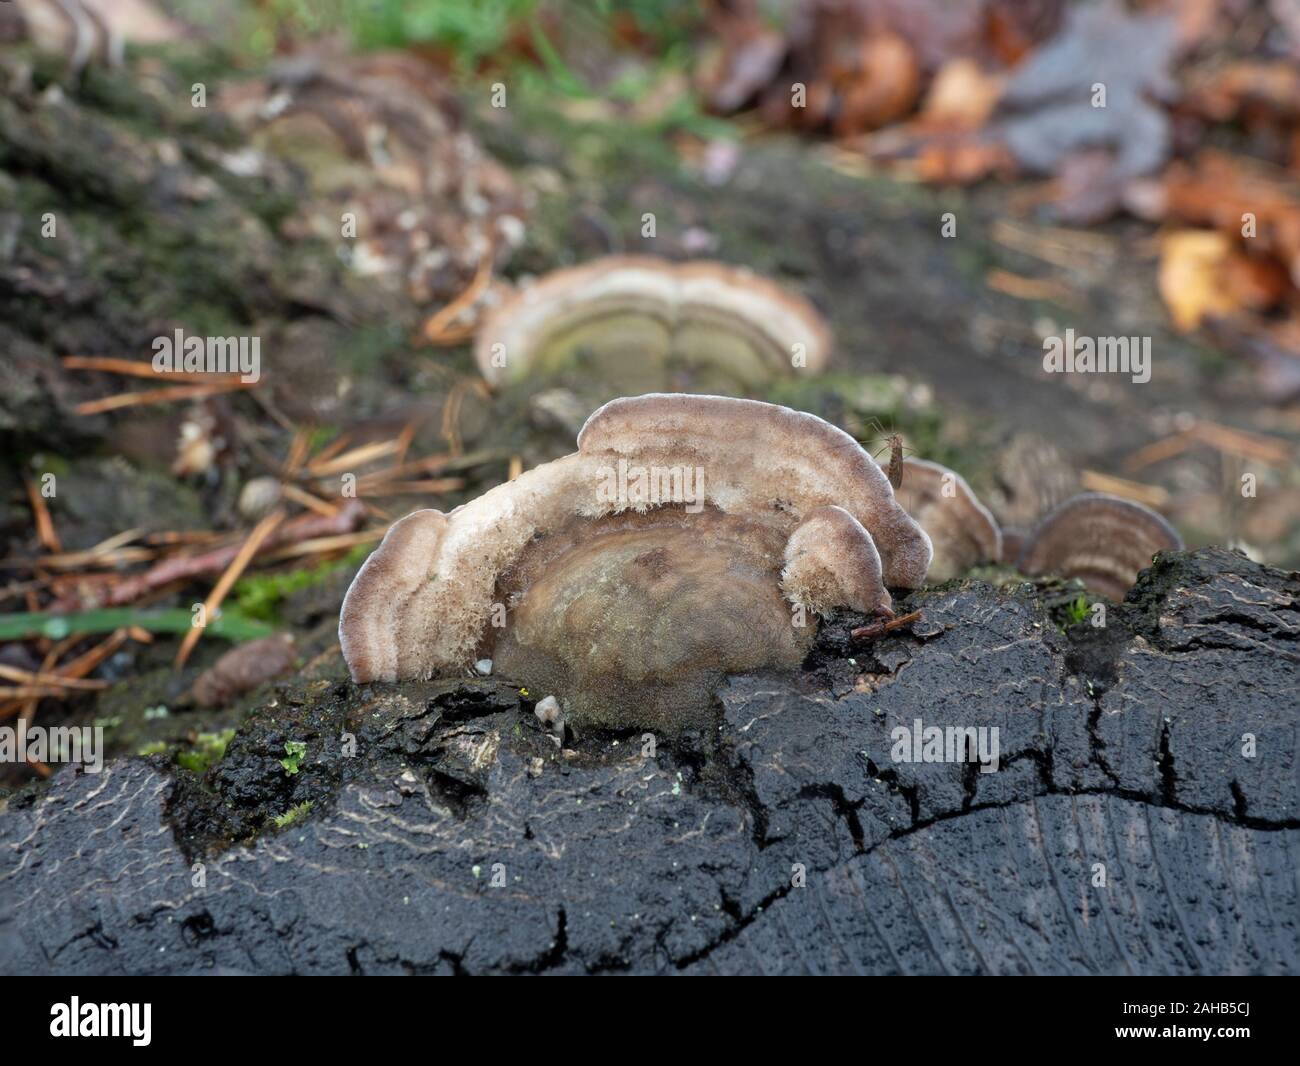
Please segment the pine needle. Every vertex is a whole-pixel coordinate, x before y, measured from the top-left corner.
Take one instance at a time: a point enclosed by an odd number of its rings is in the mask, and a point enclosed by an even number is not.
[[[213,616],[237,579],[252,560],[262,544],[275,530],[286,517],[283,511],[277,510],[260,521],[232,560],[203,604],[204,619]],[[183,666],[207,626],[193,626],[183,639],[174,662],[177,669]]]

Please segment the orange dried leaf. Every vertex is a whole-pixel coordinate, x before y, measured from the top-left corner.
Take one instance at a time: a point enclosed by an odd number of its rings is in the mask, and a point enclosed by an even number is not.
[[[950,61],[937,73],[924,102],[920,121],[924,123],[962,128],[976,128],[984,124],[992,112],[1005,80],[997,75],[985,73],[973,59],[959,58]]]
[[[1182,332],[1194,331],[1206,317],[1224,317],[1239,309],[1240,302],[1223,284],[1225,270],[1233,251],[1229,238],[1218,232],[1206,230],[1184,230],[1168,234],[1162,239],[1158,283],[1159,290],[1177,329]]]

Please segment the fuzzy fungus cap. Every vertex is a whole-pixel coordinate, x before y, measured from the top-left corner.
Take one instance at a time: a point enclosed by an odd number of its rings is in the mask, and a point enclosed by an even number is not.
[[[785,534],[776,526],[745,516],[728,515],[711,508],[691,517],[675,507],[628,511],[591,521],[578,521],[557,535],[533,543],[497,586],[511,609],[507,625],[495,636],[494,661],[505,675],[523,680],[531,691],[559,692],[582,724],[625,725],[631,712],[637,723],[672,732],[701,720],[710,706],[710,694],[725,675],[767,669],[794,669],[806,656],[817,625],[814,618],[800,618],[783,597],[778,575]]]
[[[633,705],[640,722],[679,725],[686,710],[707,707],[710,688],[726,673],[798,666],[815,634],[815,615],[839,607],[887,613],[891,602],[884,583],[918,588],[931,558],[929,539],[896,503],[885,475],[850,437],[816,417],[753,401],[685,395],[654,394],[611,402],[590,417],[579,436],[579,451],[535,468],[450,512],[419,511],[395,524],[358,574],[347,594],[340,619],[340,642],[356,682],[427,677],[489,655],[500,672],[562,698],[578,720],[616,722]]]
[[[892,616],[892,600],[882,581],[881,560],[873,539],[856,519],[843,508],[832,505],[814,508],[790,535],[785,547],[782,586],[788,600],[824,617],[836,606],[845,606],[862,613]]]
[[[620,381],[632,374],[644,387],[664,378],[666,366],[706,368],[725,379],[749,387],[791,370],[796,352],[802,355],[800,366],[815,373],[825,367],[831,346],[831,332],[819,312],[806,300],[743,268],[705,261],[678,263],[650,256],[611,256],[552,272],[519,289],[486,314],[477,334],[474,354],[481,373],[493,387],[531,375],[545,375],[581,359],[593,364],[589,369],[606,379]]]
[[[1148,567],[1157,551],[1183,548],[1182,537],[1161,515],[1138,503],[1102,493],[1086,493],[1068,499],[1044,517],[1024,539],[1017,566],[1026,575],[1056,574],[1081,580],[1089,590],[1121,602],[1142,569]]]
[[[978,563],[999,561],[1002,556],[1002,533],[996,520],[959,474],[937,463],[908,457],[904,462],[902,483],[896,494],[901,505],[928,534],[933,544],[934,555],[927,578],[932,583],[940,583],[959,576]]]
[[[611,400],[590,417],[577,438],[581,454],[607,453],[662,467],[691,463],[704,465],[710,502],[729,512],[788,512],[800,518],[818,506],[833,505],[843,508],[870,532],[882,561],[884,584],[890,587],[914,589],[923,586],[932,555],[930,539],[900,505],[883,470],[849,434],[813,415],[758,401],[725,397],[659,393]]]

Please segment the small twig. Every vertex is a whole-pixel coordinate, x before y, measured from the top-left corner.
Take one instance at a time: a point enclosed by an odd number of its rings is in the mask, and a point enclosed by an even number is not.
[[[222,545],[196,555],[171,557],[160,561],[144,572],[74,590],[60,597],[49,609],[57,613],[72,611],[89,601],[108,608],[135,602],[151,592],[175,582],[221,571],[235,558],[240,549],[236,542]],[[288,521],[269,538],[263,548],[267,550],[298,541],[353,532],[365,514],[365,505],[361,500],[348,499],[332,517],[310,513],[300,515]]]
[[[290,483],[283,483],[281,487],[281,492],[284,497],[295,502],[320,515],[331,517],[337,513],[338,507]]]
[[[252,560],[262,545],[285,519],[284,511],[276,511],[265,517],[253,530],[223,573],[203,604],[205,619],[215,613],[235,582]],[[183,666],[203,632],[204,626],[193,626],[183,639],[174,662],[176,668]]]
[[[441,435],[447,443],[452,456],[456,457],[462,455],[462,442],[459,431],[460,412],[465,395],[472,390],[485,400],[491,397],[490,391],[486,383],[480,378],[461,378],[450,389],[446,398],[442,412]]]
[[[1128,499],[1132,499],[1155,508],[1162,508],[1169,503],[1169,493],[1160,486],[1152,486],[1091,470],[1084,470],[1081,475],[1081,486],[1088,491],[1102,492]]]
[[[0,699],[15,699],[28,700],[65,695],[68,689],[62,685],[51,685],[47,684],[33,685],[21,684],[16,686],[0,687]]]
[[[370,498],[379,498],[390,496],[431,493],[441,493],[458,490],[464,487],[465,481],[461,478],[442,478],[410,481],[395,481],[372,483],[363,483],[358,485],[358,494]]]
[[[26,488],[36,527],[39,542],[47,551],[57,554],[62,552],[62,546],[56,532],[47,506],[44,499],[33,481],[25,479]]]
[[[145,530],[137,528],[127,530],[117,534],[83,551],[65,552],[40,559],[41,564],[56,569],[68,569],[105,562],[134,561],[154,554],[146,549],[135,549],[123,555],[119,550],[142,535]]]
[[[142,634],[146,639],[142,643],[150,643],[152,638],[137,627],[130,627],[135,632],[125,629],[117,629],[106,639],[75,658],[61,665],[58,669],[58,676],[77,678],[83,678],[119,648],[127,639],[140,640],[134,633]]]
[[[0,678],[31,685],[83,690],[100,690],[108,687],[108,681],[89,680],[57,674],[25,670],[0,664]]]
[[[91,690],[108,688],[108,681],[89,681],[62,673],[50,673],[0,664],[0,676],[7,681],[16,681],[29,685],[48,685],[63,689],[80,689]]]
[[[24,582],[10,583],[0,590],[0,602],[20,596],[25,598],[36,591],[45,589],[49,582],[43,578],[42,579]],[[0,561],[0,567],[15,565],[11,560]],[[32,564],[24,564],[21,569],[30,569]]]
[[[186,371],[169,371],[164,374],[154,370],[151,362],[111,357],[79,356],[68,356],[63,358],[63,365],[68,369],[91,370],[158,381],[169,380],[192,384],[211,384],[229,381],[229,374]]]
[[[1254,459],[1276,466],[1282,466],[1290,460],[1292,452],[1287,442],[1272,437],[1240,430],[1209,421],[1202,420],[1191,430],[1203,441],[1219,451],[1244,459]]]
[[[396,454],[402,446],[400,438],[395,438],[390,440],[375,442],[351,449],[324,462],[312,462],[307,465],[306,472],[313,478],[319,478],[343,472],[352,471],[357,467],[381,458]]]
[[[884,621],[875,622],[853,629],[849,635],[852,640],[860,641],[875,640],[897,629],[909,626],[921,618],[922,610],[916,610],[908,614]]]
[[[462,292],[427,320],[423,327],[424,336],[429,343],[442,346],[460,343],[473,334],[473,326],[463,326],[453,330],[452,326],[456,318],[463,312],[472,307],[486,289],[490,281],[496,249],[489,247],[478,264],[474,277]]]
[[[988,288],[1016,299],[1035,301],[1049,301],[1068,307],[1078,304],[1068,287],[1057,280],[1033,278],[1015,274],[1004,269],[997,268],[987,271],[985,282]]]
[[[448,453],[441,453],[367,473],[360,476],[358,480],[359,486],[368,482],[388,482],[415,473],[435,472],[448,465],[453,457]]]
[[[172,386],[147,391],[123,393],[76,405],[74,413],[84,416],[102,413],[120,408],[204,398],[229,392],[251,389],[257,382],[246,382],[236,379],[216,383]]]
[[[196,530],[194,531],[165,531],[147,534],[144,539],[147,544],[160,546],[210,544],[219,541],[228,535],[218,531],[206,530]]]
[[[287,545],[269,553],[262,558],[267,562],[274,562],[309,555],[319,555],[376,541],[382,539],[387,530],[386,526],[381,528],[334,536],[317,538]]]
[[[396,463],[400,464],[404,462],[418,428],[418,423],[415,419],[405,425],[398,438],[398,448],[395,454]]]
[[[302,429],[298,429],[295,433],[290,445],[283,467],[285,476],[290,477],[295,476],[308,455],[310,443],[309,433]]]
[[[1006,221],[999,221],[993,225],[990,234],[994,241],[1012,249],[1068,269],[1077,269],[1081,255],[1090,254],[1102,256],[1113,254],[1115,246],[1114,238],[1077,230],[1025,225]]]
[[[0,719],[4,719],[16,713],[24,723],[30,723],[34,718],[41,696],[28,696],[0,705]],[[40,670],[42,674],[51,671],[63,653],[73,647],[79,638],[73,635],[49,645],[48,641],[42,642],[48,645]]]
[[[321,449],[310,461],[314,464],[320,464],[333,457],[351,442],[351,435],[347,433],[341,433]]]
[[[1283,440],[1239,430],[1206,420],[1198,420],[1193,426],[1148,445],[1129,457],[1124,466],[1132,472],[1182,453],[1199,444],[1204,444],[1223,453],[1246,459],[1253,459],[1275,466],[1282,466],[1288,461],[1290,454],[1289,446]]]

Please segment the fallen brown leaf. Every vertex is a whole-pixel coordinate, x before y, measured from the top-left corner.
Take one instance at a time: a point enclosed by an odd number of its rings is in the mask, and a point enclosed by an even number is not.
[[[1177,329],[1182,332],[1194,331],[1206,317],[1228,316],[1238,310],[1241,305],[1222,283],[1232,252],[1231,241],[1224,234],[1210,230],[1182,230],[1165,235],[1161,242],[1161,256],[1158,277],[1158,288]]]

